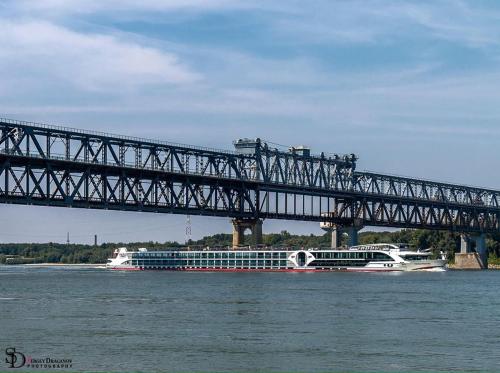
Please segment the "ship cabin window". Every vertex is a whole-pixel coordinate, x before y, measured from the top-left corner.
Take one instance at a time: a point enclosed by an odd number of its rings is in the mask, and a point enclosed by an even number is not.
[[[374,252],[373,255],[373,260],[378,261],[393,261],[393,260],[388,254],[381,252]]]
[[[429,258],[427,256],[417,255],[407,255],[402,257],[404,258],[402,259],[412,261],[425,260]]]
[[[297,263],[300,267],[305,266],[306,262],[306,253],[302,252],[299,252],[297,255]]]

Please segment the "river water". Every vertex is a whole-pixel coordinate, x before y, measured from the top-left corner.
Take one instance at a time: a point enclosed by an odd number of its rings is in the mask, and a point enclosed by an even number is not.
[[[360,273],[264,273],[113,272],[100,269],[66,267],[50,268],[30,268],[22,266],[0,266],[0,370],[6,370],[4,349],[12,347],[28,356],[72,359],[73,370],[180,371],[412,371],[420,370],[437,371],[463,370],[472,371],[500,371],[500,271],[380,274]]]

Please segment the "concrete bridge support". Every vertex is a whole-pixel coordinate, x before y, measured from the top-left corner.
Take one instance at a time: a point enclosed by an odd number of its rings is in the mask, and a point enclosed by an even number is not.
[[[471,246],[470,241],[468,235],[464,234],[461,234],[461,240],[460,253],[462,254],[466,254],[471,252]]]
[[[473,238],[475,242],[476,246],[475,250],[479,257],[481,264],[481,268],[483,269],[487,269],[488,267],[488,254],[486,244],[486,239],[485,234],[480,234],[482,235],[476,236]]]
[[[485,234],[476,235],[474,236],[465,234],[461,234],[461,242],[460,253],[455,253],[455,268],[460,269],[488,269],[488,255],[486,245],[486,239]]]
[[[341,245],[342,231],[340,227],[338,226],[333,226],[330,231],[331,231],[331,248],[334,249],[339,248]]]
[[[346,231],[348,235],[348,245],[349,247],[358,245],[358,234],[359,228],[354,226],[350,227],[348,227],[347,226]]]
[[[258,245],[262,244],[263,241],[262,236],[262,225],[263,223],[261,219],[232,219],[233,229],[233,248],[236,248],[240,246],[244,245],[244,234],[247,229],[250,229],[252,233],[252,237],[255,244]]]
[[[353,226],[345,227],[337,226],[333,225],[335,226],[330,227],[331,237],[331,248],[334,249],[341,247],[342,236],[344,232],[348,234],[348,246],[354,246],[358,245],[358,232],[361,228]]]

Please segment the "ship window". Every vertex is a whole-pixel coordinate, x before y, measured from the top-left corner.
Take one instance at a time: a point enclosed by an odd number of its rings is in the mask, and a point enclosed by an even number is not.
[[[390,260],[390,261],[394,260],[387,254],[382,252],[374,252],[373,254],[372,252],[373,258],[374,260],[379,261],[385,261]]]
[[[305,266],[306,262],[306,253],[302,252],[299,252],[297,255],[297,264],[302,267],[303,266]]]
[[[404,258],[402,259],[414,261],[417,260],[425,260],[429,258],[427,256],[415,255],[407,255],[402,257]]]

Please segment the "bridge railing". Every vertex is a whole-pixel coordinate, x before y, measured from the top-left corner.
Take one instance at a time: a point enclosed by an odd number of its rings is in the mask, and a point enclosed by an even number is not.
[[[231,150],[214,148],[201,146],[196,146],[187,144],[164,141],[125,135],[117,135],[117,134],[85,129],[85,130],[72,127],[60,126],[28,121],[23,121],[5,118],[0,118],[0,124],[2,123],[26,127],[26,126],[60,132],[66,134],[78,134],[87,136],[92,135],[98,138],[105,138],[129,141],[134,142],[153,144],[171,147],[174,147],[218,153],[231,154],[236,154],[236,152]]]

